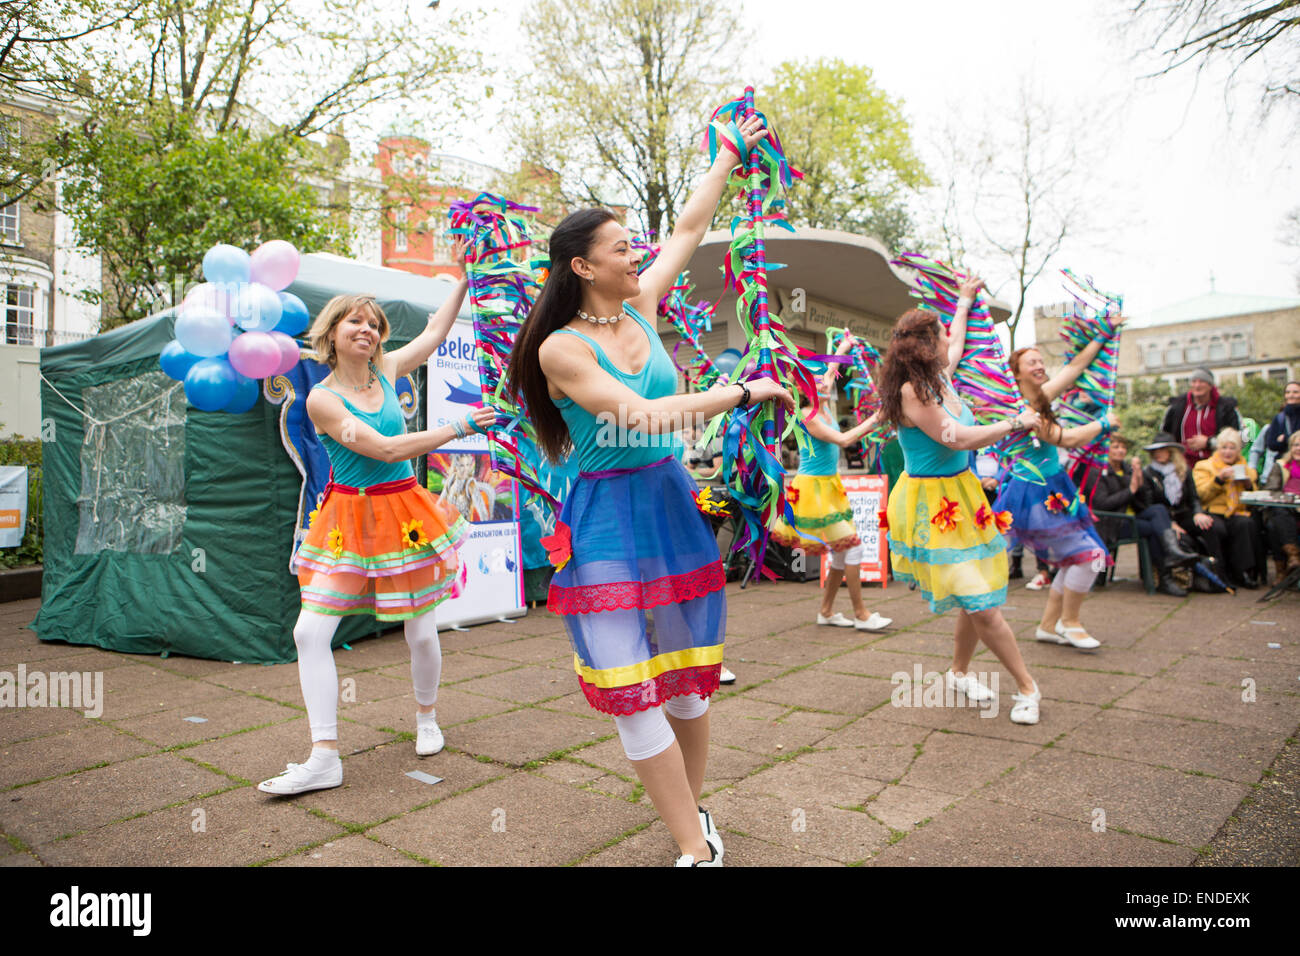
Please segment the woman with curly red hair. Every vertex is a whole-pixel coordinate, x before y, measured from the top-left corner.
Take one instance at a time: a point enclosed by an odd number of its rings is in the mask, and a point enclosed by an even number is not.
[[[952,665],[944,678],[947,688],[959,690],[971,701],[991,700],[996,695],[967,670],[978,643],[984,641],[1018,685],[1009,719],[1020,724],[1037,724],[1042,693],[1023,662],[1013,633],[999,610],[1005,600],[1008,569],[1003,517],[991,511],[977,476],[970,470],[970,451],[1039,425],[1039,412],[1027,408],[1015,417],[990,425],[976,425],[971,411],[958,396],[949,379],[963,352],[967,314],[982,281],[973,277],[964,281],[951,329],[945,332],[936,314],[912,309],[897,320],[881,374],[882,417],[897,425],[906,468],[889,495],[888,538],[895,579],[918,587],[935,614],[958,608]]]

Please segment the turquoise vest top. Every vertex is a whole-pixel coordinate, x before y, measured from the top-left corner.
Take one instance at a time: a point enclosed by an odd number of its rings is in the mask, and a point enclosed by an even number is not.
[[[603,423],[566,395],[555,403],[567,427],[574,446],[580,472],[590,472],[641,467],[680,453],[682,442],[676,434],[652,435],[633,430],[623,430],[616,419]],[[639,374],[631,375],[617,368],[608,358],[599,344],[586,335],[571,329],[560,329],[553,333],[574,335],[583,339],[591,346],[601,368],[644,398],[655,399],[675,394],[677,384],[676,370],[653,327],[631,307],[625,304],[624,309],[644,330],[650,345],[650,356]]]
[[[817,439],[810,434],[811,449],[809,454],[800,458],[798,473],[807,476],[832,476],[838,474],[840,446]]]
[[[410,461],[388,463],[362,455],[339,443],[327,434],[318,433],[331,463],[334,483],[359,488],[413,477]],[[384,403],[377,412],[368,412],[358,409],[341,393],[322,385],[315,385],[338,396],[352,415],[386,437],[392,437],[406,433],[404,417],[394,388],[385,376],[380,376],[384,393]]]
[[[912,477],[946,477],[956,475],[969,469],[970,455],[968,451],[953,448],[931,439],[918,427],[898,427],[898,439],[904,454],[906,473]],[[955,417],[945,407],[945,412],[962,424],[968,426],[975,424],[974,416],[965,403],[961,401],[961,414]]]
[[[1026,450],[1022,457],[1017,459],[1013,465],[1011,475],[1015,477],[1034,479],[1038,477],[1026,465],[1036,468],[1043,478],[1062,471],[1056,446],[1051,445],[1040,441],[1037,448],[1031,447]]]

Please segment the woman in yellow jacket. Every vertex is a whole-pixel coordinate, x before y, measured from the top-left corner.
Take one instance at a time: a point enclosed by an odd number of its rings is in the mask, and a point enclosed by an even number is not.
[[[1241,502],[1241,492],[1253,489],[1257,478],[1257,472],[1241,459],[1242,442],[1238,430],[1227,428],[1218,433],[1214,455],[1195,464],[1193,472],[1195,486],[1204,509],[1212,518],[1212,527],[1198,531],[1202,540],[1222,571],[1238,586],[1255,590],[1259,585],[1256,569],[1257,532],[1248,507]]]

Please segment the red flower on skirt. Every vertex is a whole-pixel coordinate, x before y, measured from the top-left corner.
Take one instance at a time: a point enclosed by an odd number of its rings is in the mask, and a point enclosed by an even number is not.
[[[996,521],[993,513],[987,504],[982,504],[974,516],[975,525],[981,530],[987,527],[991,522]]]
[[[1005,533],[1012,527],[1013,519],[1012,513],[1008,511],[997,512],[994,518],[999,533]]]
[[[1070,504],[1064,496],[1059,493],[1052,493],[1046,500],[1045,505],[1048,510],[1055,513],[1063,513],[1069,510]]]
[[[793,506],[799,499],[800,493],[799,488],[791,487],[786,490],[785,495],[787,502]]]
[[[548,551],[548,558],[557,571],[563,568],[572,556],[571,545],[571,528],[563,522],[557,520],[555,534],[541,538],[540,543]]]
[[[950,532],[955,529],[957,522],[961,519],[960,504],[945,497],[941,499],[941,505],[931,521],[942,533]]]
[[[883,510],[878,512],[878,526],[880,530],[885,531],[889,530],[889,524],[887,515],[887,511]]]

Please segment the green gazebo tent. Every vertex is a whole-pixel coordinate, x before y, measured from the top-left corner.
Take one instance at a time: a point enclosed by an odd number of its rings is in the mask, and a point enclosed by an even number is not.
[[[288,568],[302,477],[281,444],[280,407],[263,400],[245,414],[206,413],[186,404],[182,387],[159,371],[158,354],[173,337],[174,312],[168,311],[74,344],[41,350],[45,540],[42,606],[31,626],[42,640],[94,645],[132,653],[185,655],[245,662],[284,662],[296,658],[292,630],[299,608],[297,581]],[[306,255],[291,291],[303,299],[313,317],[334,294],[366,292],[375,295],[390,319],[392,346],[410,342],[454,287],[450,283],[327,255]],[[367,616],[346,617],[335,639],[336,645],[386,630]],[[413,427],[422,427],[426,408],[420,398]]]

